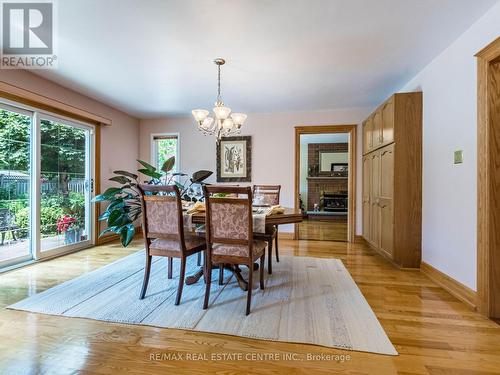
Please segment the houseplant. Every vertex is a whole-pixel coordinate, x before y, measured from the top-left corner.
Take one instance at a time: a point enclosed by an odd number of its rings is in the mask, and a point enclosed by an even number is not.
[[[160,185],[169,185],[176,184],[181,192],[181,196],[185,199],[192,200],[187,193],[194,184],[204,184],[204,182],[213,172],[205,170],[196,171],[191,177],[184,173],[173,173],[172,170],[175,163],[175,156],[167,159],[160,170],[145,161],[137,160],[143,167],[135,173],[122,170],[117,170],[113,172],[116,175],[108,180],[118,183],[118,186],[109,188],[103,193],[94,197],[94,202],[108,202],[106,209],[99,217],[99,221],[106,221],[107,227],[99,234],[101,236],[110,231],[119,235],[122,244],[125,248],[132,240],[135,233],[135,227],[134,222],[141,217],[142,211],[140,200],[140,192],[137,186],[141,183]],[[143,175],[148,178],[143,182],[139,182],[139,175]]]
[[[71,244],[79,242],[82,234],[82,229],[76,217],[66,214],[62,216],[57,220],[57,232],[65,234],[65,244]]]

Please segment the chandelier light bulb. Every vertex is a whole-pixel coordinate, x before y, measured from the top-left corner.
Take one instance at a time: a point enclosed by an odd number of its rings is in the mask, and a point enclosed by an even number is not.
[[[214,112],[217,119],[224,120],[228,118],[231,112],[231,110],[229,107],[221,106],[217,106],[213,108],[213,112]]]
[[[198,123],[202,123],[207,117],[209,115],[209,111],[202,109],[194,109],[196,110],[192,110],[192,114],[195,119]]]
[[[230,118],[228,118],[223,121],[223,128],[227,131],[231,130],[232,129],[234,124],[232,119]]]
[[[234,113],[230,115],[236,125],[238,125],[241,127],[245,121],[247,117],[247,115],[242,113]]]
[[[206,117],[203,121],[201,126],[206,130],[210,128],[212,125],[214,121],[214,118],[210,117]]]

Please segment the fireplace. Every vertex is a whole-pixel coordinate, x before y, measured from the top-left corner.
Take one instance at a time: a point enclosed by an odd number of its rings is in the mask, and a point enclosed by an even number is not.
[[[320,209],[327,212],[348,212],[348,196],[347,192],[334,192],[322,191],[320,199]]]

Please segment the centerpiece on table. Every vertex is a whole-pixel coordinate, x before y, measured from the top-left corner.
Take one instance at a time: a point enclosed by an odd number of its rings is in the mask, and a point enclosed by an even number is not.
[[[194,187],[205,184],[204,181],[214,172],[205,170],[200,170],[194,173],[190,178],[187,174],[172,171],[175,164],[175,157],[171,157],[165,161],[160,170],[145,161],[137,160],[143,167],[135,173],[122,170],[117,170],[113,172],[115,176],[108,179],[120,185],[116,187],[110,187],[103,193],[96,196],[93,201],[96,202],[108,202],[106,209],[99,217],[99,221],[106,221],[107,227],[99,234],[101,236],[109,232],[116,233],[120,238],[122,245],[126,247],[133,239],[135,232],[134,222],[141,217],[142,211],[140,200],[140,193],[137,186],[141,183],[157,185],[177,185],[181,193],[182,200],[195,201],[201,199],[201,195],[197,197],[193,195]],[[146,181],[139,182],[139,175],[143,175],[147,177]]]

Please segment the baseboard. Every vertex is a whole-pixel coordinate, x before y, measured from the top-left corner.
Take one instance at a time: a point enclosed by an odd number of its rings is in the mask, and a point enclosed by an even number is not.
[[[458,299],[466,304],[469,308],[473,310],[477,310],[477,292],[473,290],[447,275],[428,264],[422,261],[420,271],[426,275],[433,281],[451,294]]]
[[[292,232],[278,232],[278,238],[281,239],[293,240],[294,238],[294,233]]]
[[[355,243],[359,243],[368,244],[368,243],[362,235],[355,235],[354,237],[354,241]]]
[[[96,245],[102,245],[110,242],[117,241],[120,239],[119,235],[115,233],[110,234],[103,237],[98,237],[96,241]],[[141,226],[137,226],[136,228],[135,226],[135,233],[134,238],[137,238],[142,237],[142,230]]]

